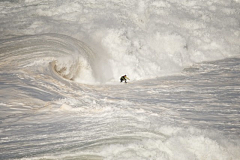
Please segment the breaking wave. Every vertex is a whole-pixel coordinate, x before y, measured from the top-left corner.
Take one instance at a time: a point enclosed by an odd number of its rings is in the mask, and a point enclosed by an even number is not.
[[[93,3],[93,7],[90,3],[75,1],[66,1],[65,3],[44,1],[40,2],[28,0],[17,3],[12,3],[8,1],[2,2],[2,6],[13,5],[11,6],[19,9],[14,12],[10,12],[11,20],[1,17],[3,21],[1,36],[2,42],[1,53],[3,57],[11,63],[18,61],[22,65],[27,65],[35,63],[46,62],[50,63],[55,73],[66,79],[72,80],[81,83],[93,84],[106,83],[113,83],[118,80],[121,75],[126,74],[133,80],[140,80],[175,74],[183,70],[184,68],[200,62],[217,60],[235,56],[239,56],[239,18],[237,17],[239,5],[237,1],[224,1],[203,3],[196,1],[192,2],[186,1],[147,1],[136,1],[120,3],[110,3],[106,6],[102,5],[106,3],[98,1]],[[9,13],[8,7],[3,7],[3,12]],[[17,38],[6,39],[21,35],[34,35],[32,36],[21,36]],[[24,61],[20,61],[22,53],[25,55]],[[22,21],[18,21],[18,14],[22,16]],[[29,19],[29,13],[34,17]],[[7,30],[13,30],[11,34]],[[26,29],[18,30],[25,27]]]
[[[76,39],[69,36],[57,34],[41,34],[43,35],[25,36],[8,39],[1,42],[1,57],[5,63],[0,64],[8,68],[18,68],[23,67],[26,69],[38,71],[43,72],[48,67],[50,72],[56,74],[65,79],[86,84],[92,84],[111,83],[119,79],[120,74],[129,74],[132,80],[138,80],[157,77],[166,75],[170,75],[179,72],[185,67],[194,63],[189,54],[187,46],[183,37],[175,34],[171,36],[161,37],[163,39],[167,39],[167,41],[176,44],[174,50],[169,50],[168,54],[163,54],[153,51],[145,49],[146,52],[141,51],[133,53],[116,53],[112,52],[112,54],[95,52],[86,44]],[[199,61],[217,59],[226,57],[229,55],[221,55],[221,56],[205,58]],[[118,39],[119,35],[113,32],[109,35],[114,36],[110,39]],[[200,60],[203,55],[199,55]],[[113,47],[117,48],[119,47],[115,46]]]
[[[91,50],[82,42],[68,36],[57,34],[46,34],[42,35],[26,36],[15,38],[9,39],[2,42],[1,48],[1,57],[5,63],[0,64],[9,69],[16,70],[20,70],[23,66],[25,71],[30,72],[37,74],[49,74],[54,73],[65,79],[76,81],[83,83],[95,83],[96,80],[95,77],[97,75],[94,71],[95,62],[95,56]]]
[[[116,0],[112,1],[106,0],[66,0],[62,1],[58,0],[1,0],[0,5],[1,10],[0,41],[0,143],[1,150],[0,159],[134,159],[205,159],[239,159],[240,155],[239,128],[239,106],[240,102],[239,65],[239,52],[240,48],[239,11],[240,5],[239,0],[158,0]],[[103,84],[119,84],[119,77],[126,73],[133,83],[117,85],[100,85]],[[173,75],[177,73],[182,74],[163,78],[156,78],[162,76]],[[147,81],[135,81],[153,78]],[[207,63],[202,61],[215,61]],[[221,61],[213,60],[226,59]]]

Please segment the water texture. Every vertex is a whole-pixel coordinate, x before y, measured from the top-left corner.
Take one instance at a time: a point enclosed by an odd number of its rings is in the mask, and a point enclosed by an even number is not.
[[[146,0],[140,0],[126,1],[122,0],[106,1],[68,0],[64,1],[56,0],[44,1],[25,0],[11,1],[0,1],[0,155],[0,159],[43,159],[120,160],[124,159],[133,160],[235,160],[240,159],[240,99],[240,61],[239,57],[240,45],[239,15],[240,4],[238,0],[183,1],[169,0],[160,1]],[[127,84],[119,82],[120,77],[126,73],[130,79]]]

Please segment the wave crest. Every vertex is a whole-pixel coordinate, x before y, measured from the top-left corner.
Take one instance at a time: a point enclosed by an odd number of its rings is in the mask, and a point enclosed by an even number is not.
[[[24,70],[29,74],[42,74],[51,75],[52,73],[57,74],[65,79],[76,81],[80,83],[96,83],[93,67],[95,63],[95,58],[94,54],[88,46],[82,42],[78,40],[68,36],[57,34],[42,34],[44,35],[25,36],[9,39],[2,43],[0,48],[1,52],[2,62],[5,62],[0,65],[6,69],[8,68],[11,70]],[[48,73],[49,69],[48,70],[49,64],[50,62],[50,73]],[[52,69],[55,72],[51,72]]]

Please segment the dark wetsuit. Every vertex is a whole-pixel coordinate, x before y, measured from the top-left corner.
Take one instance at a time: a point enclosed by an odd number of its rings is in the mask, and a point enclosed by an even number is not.
[[[123,75],[120,79],[120,82],[125,81],[125,83],[127,83],[126,80],[129,79],[125,74],[124,77]]]

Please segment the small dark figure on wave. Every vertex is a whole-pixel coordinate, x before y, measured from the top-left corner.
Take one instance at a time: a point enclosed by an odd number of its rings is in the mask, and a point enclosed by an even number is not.
[[[127,79],[130,80],[125,74],[124,77],[123,75],[120,79],[120,82],[125,81],[125,83],[127,83]]]

